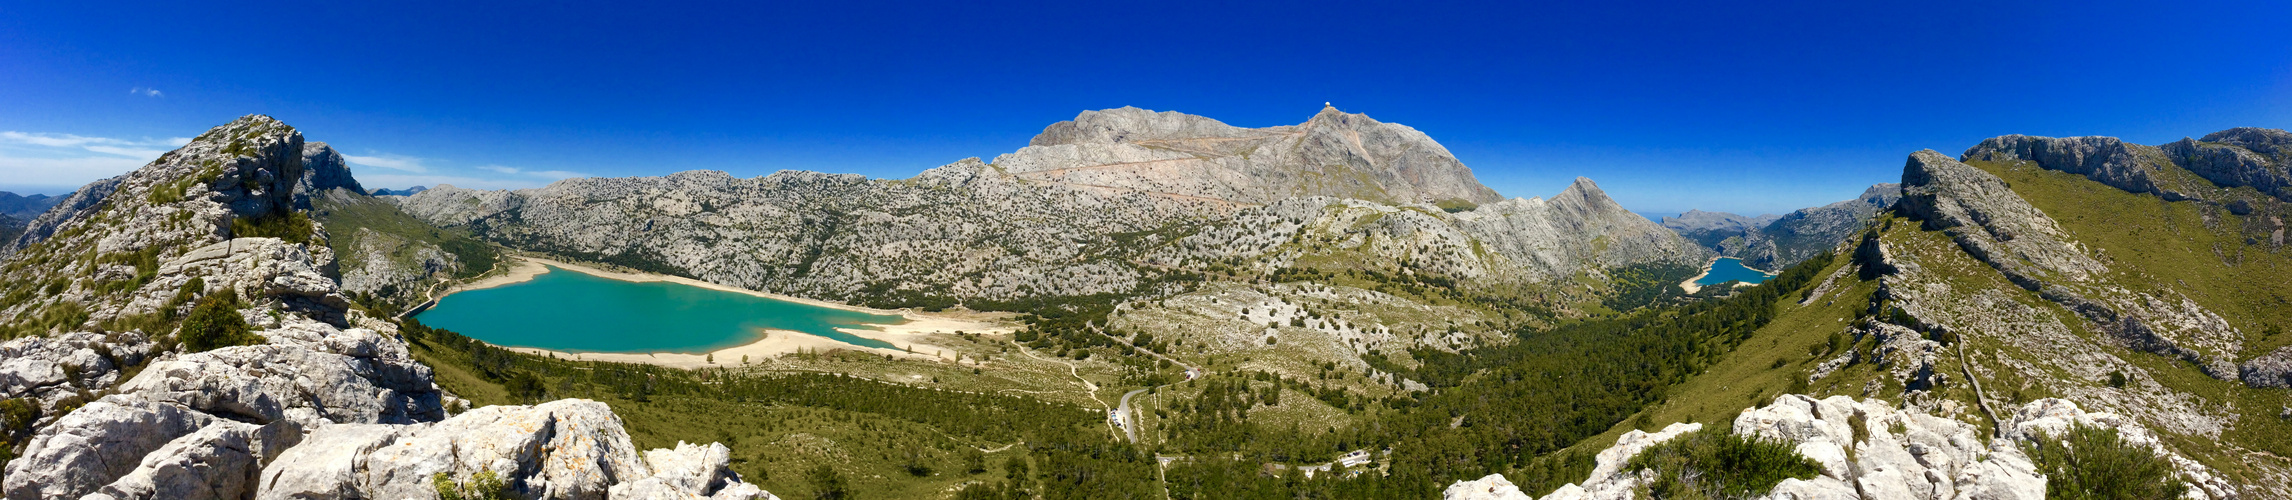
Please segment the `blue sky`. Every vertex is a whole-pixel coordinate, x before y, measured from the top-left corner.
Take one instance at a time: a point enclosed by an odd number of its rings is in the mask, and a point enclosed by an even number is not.
[[[1507,196],[1550,196],[1578,175],[1591,177],[1634,211],[1780,212],[1852,197],[1869,184],[1895,180],[1906,154],[1926,147],[1953,154],[1994,134],[2112,135],[2151,145],[2236,126],[2292,127],[2292,3],[1947,2],[1405,3],[1289,2],[1254,3],[1110,2],[913,4],[868,2],[676,4],[409,2],[303,2],[216,7],[197,2],[0,2],[0,189],[52,193],[134,168],[187,137],[243,114],[270,113],[355,157],[354,171],[372,188],[449,182],[470,187],[529,187],[576,175],[629,176],[714,168],[746,177],[797,168],[895,178],[967,157],[989,158],[1021,147],[1046,125],[1085,110],[1126,106],[1183,111],[1249,127],[1301,123],[1328,100],[1345,110],[1416,127],[1445,144],[1488,184]]]

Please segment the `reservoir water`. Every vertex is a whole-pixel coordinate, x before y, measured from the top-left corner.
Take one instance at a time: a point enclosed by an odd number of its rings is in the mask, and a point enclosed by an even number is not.
[[[549,271],[522,283],[452,293],[416,317],[427,325],[443,328],[500,346],[537,348],[569,352],[665,352],[702,353],[751,343],[765,336],[764,329],[790,330],[866,347],[898,348],[890,343],[843,333],[835,328],[873,329],[873,325],[895,324],[905,321],[901,316],[872,314],[785,301],[670,282],[635,282],[611,279],[549,266]]]
[[[1741,259],[1729,257],[1721,257],[1712,263],[1704,277],[1695,281],[1695,285],[1702,286],[1714,285],[1728,281],[1740,281],[1747,284],[1757,284],[1769,279],[1772,275],[1743,265]]]

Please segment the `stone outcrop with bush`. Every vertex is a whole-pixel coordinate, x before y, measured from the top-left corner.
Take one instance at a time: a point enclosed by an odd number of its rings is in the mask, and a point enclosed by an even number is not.
[[[640,455],[607,407],[570,399],[529,407],[487,407],[448,417],[453,397],[438,388],[428,367],[414,361],[393,325],[352,309],[338,287],[324,227],[299,208],[301,188],[357,189],[347,174],[306,176],[305,161],[339,161],[325,147],[307,147],[298,131],[266,116],[249,116],[215,129],[138,171],[91,185],[37,219],[35,230],[14,241],[4,262],[11,280],[0,313],[11,339],[0,343],[0,459],[6,462],[0,493],[7,498],[428,498],[475,483],[488,498],[769,498],[731,473],[721,455],[683,448]],[[345,436],[385,438],[409,470],[387,469],[391,457],[346,455]]]

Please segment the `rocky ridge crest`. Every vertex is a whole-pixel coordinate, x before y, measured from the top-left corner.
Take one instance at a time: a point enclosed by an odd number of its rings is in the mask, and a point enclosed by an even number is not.
[[[607,407],[573,399],[529,407],[489,407],[448,418],[454,399],[436,386],[429,368],[415,361],[391,325],[349,310],[329,270],[324,229],[301,216],[304,232],[292,231],[307,149],[299,132],[265,116],[249,116],[215,129],[139,170],[85,188],[40,218],[38,231],[17,239],[5,260],[12,288],[39,287],[40,293],[10,293],[6,311],[19,338],[0,343],[0,403],[12,407],[0,444],[8,458],[0,488],[4,498],[195,498],[424,497],[433,494],[432,474],[464,482],[480,471],[493,472],[523,498],[770,498],[730,473],[720,453],[683,448],[639,456]],[[262,341],[201,352],[185,351],[167,317],[203,297],[228,292],[243,298],[238,312]],[[396,435],[397,455],[355,457],[330,444],[349,433]],[[290,238],[246,235],[284,227]]]
[[[1292,197],[1331,196],[1400,204],[1457,200],[1481,204],[1502,199],[1477,181],[1469,170],[1443,147],[1419,130],[1325,107],[1303,124],[1252,129],[1232,126],[1204,117],[1128,107],[1082,112],[1074,120],[1054,123],[1022,149],[996,158],[993,164],[1029,181],[1220,200],[1246,204],[1265,204]]]

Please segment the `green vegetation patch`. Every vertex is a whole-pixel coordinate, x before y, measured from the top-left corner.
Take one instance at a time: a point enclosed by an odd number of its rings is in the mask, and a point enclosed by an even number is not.
[[[2170,462],[2144,447],[2125,442],[2115,429],[2077,425],[2058,436],[2042,436],[2033,444],[2024,445],[2041,473],[2047,477],[2047,500],[2122,500],[2179,498],[2188,489],[2177,478]]]
[[[1794,445],[1787,442],[1714,431],[1701,431],[1678,437],[1648,448],[1628,461],[1627,470],[1652,469],[1656,478],[1643,486],[1646,497],[1654,499],[1689,499],[1742,498],[1763,495],[1775,485],[1786,478],[1812,479],[1821,473],[1819,464],[1795,452]]]

